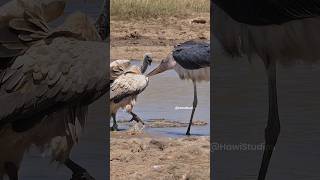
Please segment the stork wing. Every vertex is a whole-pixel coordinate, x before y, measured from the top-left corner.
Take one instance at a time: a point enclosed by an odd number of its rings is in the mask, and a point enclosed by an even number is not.
[[[217,0],[213,1],[216,4],[225,11],[234,19],[240,22],[244,23],[257,25],[262,24],[280,24],[292,20],[306,18],[315,17],[320,15],[320,0],[265,0],[261,1],[253,0]]]
[[[46,114],[61,106],[75,104],[88,105],[106,92],[109,87],[108,80],[108,75],[106,71],[107,47],[106,43],[98,42],[81,41],[65,38],[55,38],[50,45],[43,42],[43,41],[30,47],[23,56],[17,57],[11,67],[4,70],[0,75],[0,124],[4,124],[16,120],[23,120],[36,115]]]
[[[146,76],[138,74],[127,73],[120,76],[112,83],[111,88],[110,96],[110,100],[115,102],[116,103],[120,102],[123,99],[127,97],[137,95],[141,93],[147,87],[148,83],[148,79]]]
[[[189,69],[197,69],[210,66],[210,44],[206,42],[196,41],[187,41],[175,47],[172,54],[175,61],[184,68]]]
[[[131,64],[130,60],[116,60],[110,63],[110,80],[114,80],[120,76],[120,75],[124,74],[127,69],[131,66]]]

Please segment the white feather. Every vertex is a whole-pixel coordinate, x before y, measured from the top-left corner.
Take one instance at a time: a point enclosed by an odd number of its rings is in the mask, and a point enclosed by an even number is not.
[[[209,81],[210,79],[210,67],[202,68],[193,70],[189,70],[184,68],[177,63],[174,68],[174,69],[177,73],[181,79],[186,79],[196,81]]]
[[[116,114],[116,113],[120,107],[121,108],[126,109],[127,112],[131,112],[136,101],[137,95],[139,94],[147,87],[148,83],[148,77],[145,76],[141,74],[129,73],[127,73],[120,76],[112,83],[111,87],[110,98],[111,100],[116,97],[123,95],[127,95],[127,97],[123,98],[120,102],[116,103],[113,101],[110,102],[111,112],[111,114]]]
[[[226,51],[234,55],[238,55],[245,54],[249,56],[257,55],[265,61],[268,59],[273,61],[277,61],[283,64],[306,63],[314,62],[320,60],[320,53],[318,45],[320,44],[320,38],[319,34],[320,26],[320,18],[310,18],[291,21],[281,25],[276,25],[256,26],[240,23],[234,20],[216,5],[214,13],[214,34],[224,47]]]
[[[131,65],[131,64],[130,60],[123,60],[119,59],[121,60],[116,60],[110,63],[110,79],[113,80],[114,80],[125,72]]]

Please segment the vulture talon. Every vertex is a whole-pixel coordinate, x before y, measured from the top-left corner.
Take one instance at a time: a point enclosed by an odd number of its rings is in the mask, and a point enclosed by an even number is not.
[[[95,178],[94,178],[86,171],[82,172],[77,172],[73,174],[71,179],[69,180],[95,180]]]
[[[114,126],[110,127],[110,130],[113,131],[119,131],[118,126],[116,125],[112,125]]]
[[[131,113],[132,117],[130,121],[128,122],[132,122],[133,120],[137,122],[138,124],[139,122],[144,125],[144,121],[138,116],[132,112]]]

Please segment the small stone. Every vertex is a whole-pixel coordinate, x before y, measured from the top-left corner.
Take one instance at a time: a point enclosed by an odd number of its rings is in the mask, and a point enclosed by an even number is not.
[[[206,20],[199,18],[191,20],[191,23],[201,24],[205,24],[206,22]]]
[[[154,165],[153,168],[154,170],[158,170],[161,169],[162,166],[160,165]]]

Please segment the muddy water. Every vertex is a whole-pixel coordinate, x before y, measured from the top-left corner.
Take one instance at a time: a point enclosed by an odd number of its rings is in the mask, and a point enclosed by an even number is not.
[[[188,122],[191,114],[191,110],[178,109],[175,107],[192,107],[193,99],[193,85],[191,81],[180,80],[174,69],[149,78],[149,85],[143,93],[138,96],[138,100],[134,110],[147,124],[149,119],[164,119],[183,122]],[[210,129],[209,125],[210,117],[210,82],[202,82],[197,85],[198,91],[198,106],[195,112],[194,119],[208,122],[208,125],[204,126],[193,126],[191,129],[191,134],[196,135],[209,135]],[[146,128],[145,130],[152,133],[157,133],[168,136],[180,136],[185,135],[186,127],[181,128]],[[120,111],[117,115],[117,119],[129,119],[132,117],[125,112]],[[159,63],[155,62],[149,67],[148,71],[150,71],[156,67]],[[135,64],[140,65],[140,62],[134,62]],[[120,127],[121,128],[128,128],[126,127]]]
[[[87,169],[91,175],[100,180],[106,179],[106,147],[106,130],[108,127],[106,124],[106,107],[105,98],[102,98],[92,105],[89,108],[88,120],[86,129],[80,140],[80,144],[76,145],[72,151],[71,157],[76,162]],[[50,164],[50,158],[44,157],[36,150],[33,147],[30,152],[26,153],[19,173],[20,178],[24,180],[61,180],[70,179],[72,174],[69,170],[62,165],[58,166],[55,162]],[[53,23],[53,25],[60,24],[67,15],[76,11],[81,11],[88,14],[95,19],[99,13],[102,0],[92,1],[89,2],[85,1],[79,1],[71,0],[66,8],[66,12],[63,16]],[[0,0],[0,5],[1,5],[8,1]]]

